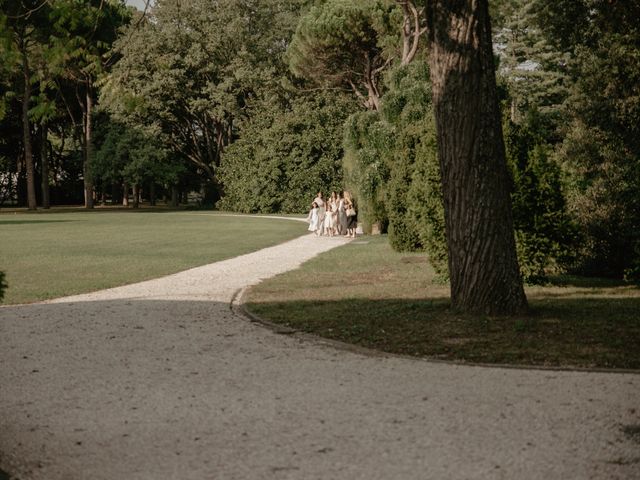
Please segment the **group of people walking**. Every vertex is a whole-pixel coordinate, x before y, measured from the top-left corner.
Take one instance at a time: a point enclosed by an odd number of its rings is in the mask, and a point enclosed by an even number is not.
[[[317,237],[321,235],[332,236],[341,235],[355,238],[357,226],[357,214],[353,198],[349,192],[345,191],[341,193],[337,192],[332,192],[331,197],[324,200],[322,192],[318,192],[313,202],[307,218],[309,225],[308,230],[315,233]]]

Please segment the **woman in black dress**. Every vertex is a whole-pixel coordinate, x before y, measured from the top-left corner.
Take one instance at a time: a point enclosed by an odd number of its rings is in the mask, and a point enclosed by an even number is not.
[[[355,238],[356,234],[357,224],[357,212],[355,207],[355,203],[350,193],[346,191],[344,193],[345,208],[347,217],[347,226],[346,224],[347,231],[346,236],[353,238]]]

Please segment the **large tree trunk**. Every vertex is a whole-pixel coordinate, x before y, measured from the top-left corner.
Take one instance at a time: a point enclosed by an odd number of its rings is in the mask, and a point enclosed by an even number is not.
[[[132,188],[133,190],[133,208],[135,209],[139,208],[140,200],[140,187],[138,183],[134,183]]]
[[[90,209],[94,208],[94,187],[90,163],[92,155],[92,109],[93,103],[89,81],[87,79],[86,92],[85,114],[84,137],[84,157],[83,166],[84,190],[85,208]]]
[[[31,126],[29,118],[29,107],[31,95],[31,80],[30,69],[27,55],[23,44],[22,53],[24,86],[22,106],[22,122],[24,146],[24,155],[26,171],[27,191],[27,205],[29,210],[37,210],[34,166],[31,131]]]
[[[156,200],[157,202],[156,195],[156,185],[154,181],[151,181],[149,185],[149,195],[150,205],[152,206],[156,206]]]
[[[180,193],[178,188],[176,185],[172,185],[171,190],[171,202],[170,206],[175,208],[178,207],[179,203],[179,195]]]
[[[490,25],[487,0],[427,0],[429,56],[444,200],[452,306],[461,311],[494,315],[514,315],[528,310],[516,255],[510,197],[510,181],[506,165],[500,113],[496,89]]]
[[[47,138],[48,134],[47,126],[44,123],[41,128],[41,170],[42,176],[41,180],[42,202],[42,206],[45,210],[50,208],[50,197],[49,174],[48,140]]]

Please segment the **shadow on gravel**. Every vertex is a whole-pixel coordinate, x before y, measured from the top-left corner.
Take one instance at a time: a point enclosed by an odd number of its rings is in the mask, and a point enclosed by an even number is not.
[[[10,306],[0,307],[0,461],[0,480],[14,480],[7,472],[16,471],[8,459],[20,459],[20,471],[38,470],[46,459],[84,455],[87,438],[96,438],[105,445],[128,445],[131,441],[128,437],[131,424],[141,423],[140,432],[157,418],[164,421],[168,415],[177,426],[184,415],[189,415],[194,393],[206,391],[205,379],[225,369],[225,349],[233,342],[242,343],[242,335],[233,335],[242,327],[226,302],[118,299],[120,300]],[[88,475],[63,478],[93,478]],[[104,429],[106,424],[116,432]],[[167,404],[176,406],[168,411]]]
[[[167,472],[188,472],[190,478],[219,478],[222,464],[231,478],[274,478],[273,469],[302,459],[315,459],[316,463],[302,471],[319,478],[340,461],[330,478],[340,478],[339,472],[363,471],[377,455],[387,464],[386,448],[404,437],[407,441],[397,452],[404,454],[383,477],[396,478],[407,472],[407,465],[437,441],[413,442],[416,431],[430,433],[435,426],[444,428],[440,435],[469,437],[456,415],[472,411],[477,393],[489,376],[501,385],[511,380],[504,393],[516,404],[533,395],[519,391],[522,374],[498,371],[481,375],[455,367],[424,376],[422,363],[407,362],[407,378],[395,368],[378,371],[379,362],[363,364],[361,357],[342,371],[340,357],[313,351],[304,358],[296,343],[266,331],[256,337],[253,325],[233,315],[227,302],[121,299],[104,301],[0,307],[0,465],[5,471],[36,472],[37,478],[131,478],[144,472],[146,478],[167,478]],[[406,344],[430,344],[424,326],[445,306],[399,301],[368,302],[352,300],[339,303],[299,303],[298,308],[317,318],[317,324],[347,332],[351,338],[373,336],[380,344],[403,337]],[[478,456],[490,457],[495,440],[502,438],[513,419],[489,415],[473,445],[488,445]],[[538,417],[547,418],[553,406],[546,403],[547,391],[539,391],[540,407],[530,399],[529,407],[546,413],[523,418],[522,430]],[[414,331],[393,325],[386,317],[399,310],[411,313]],[[339,459],[319,457],[318,434],[326,445],[338,444],[335,451],[348,452]],[[496,447],[508,460],[521,453],[521,443],[509,441]],[[439,395],[437,389],[448,387],[460,380],[461,399]],[[453,326],[469,322],[449,314],[450,327],[441,340],[463,334]],[[360,308],[377,313],[367,323],[353,321]],[[624,391],[611,387],[607,393],[624,399],[634,387],[630,382]],[[282,448],[273,442],[274,424],[288,447]],[[450,424],[431,420],[452,409]],[[502,396],[487,392],[484,399],[504,403]],[[278,411],[285,399],[291,399],[296,406]],[[452,458],[464,458],[464,445],[452,453]],[[478,331],[498,328],[480,321]],[[394,384],[372,383],[381,375]],[[342,415],[333,416],[338,404],[345,409]],[[567,406],[557,417],[566,422]],[[505,419],[487,438],[482,435]],[[546,462],[545,451],[533,460]],[[516,471],[506,473],[506,478],[518,478]],[[609,408],[605,405],[584,403],[595,408]],[[449,346],[464,345],[463,337]],[[445,441],[444,445],[458,446],[458,442]],[[330,305],[334,316],[326,314]],[[406,408],[414,412],[400,415]]]

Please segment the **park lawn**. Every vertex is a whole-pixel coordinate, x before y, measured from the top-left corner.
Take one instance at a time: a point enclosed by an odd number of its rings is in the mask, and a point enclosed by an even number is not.
[[[0,214],[0,270],[5,272],[8,286],[3,304],[26,303],[68,295],[88,292],[150,279],[243,254],[286,241],[306,233],[306,225],[298,221],[236,216],[224,216],[213,213],[176,211],[121,210],[117,211],[78,211],[43,213]]]
[[[440,282],[427,262],[425,254],[393,252],[384,236],[363,238],[346,246],[333,250],[305,263],[300,269],[266,280],[251,290],[247,305],[249,311],[267,320],[313,334],[387,352],[428,358],[482,363],[601,368],[640,368],[640,290],[637,286],[605,280],[592,280],[568,277],[554,280],[552,286],[526,288],[531,310],[530,316],[514,318],[497,318],[456,314],[450,308],[448,285]]]

